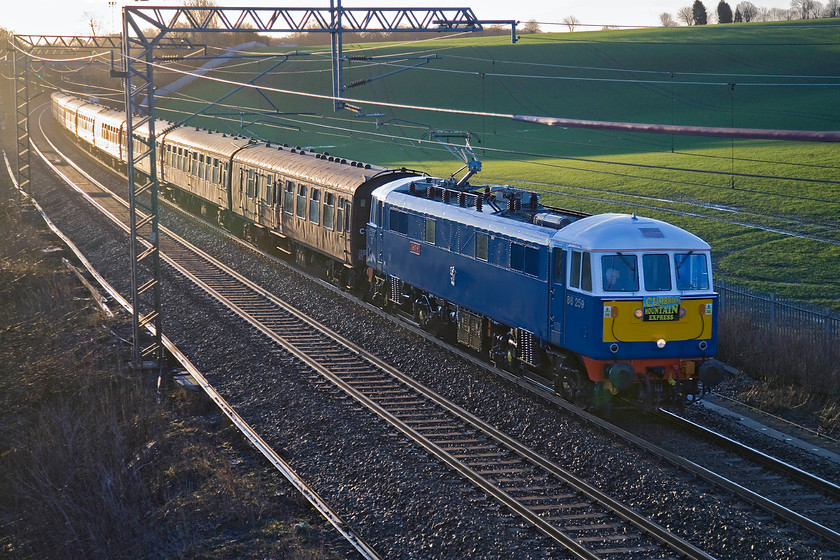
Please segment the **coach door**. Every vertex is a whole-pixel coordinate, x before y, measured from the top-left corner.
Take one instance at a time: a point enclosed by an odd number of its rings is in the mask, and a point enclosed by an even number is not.
[[[565,251],[560,247],[554,246],[551,251],[551,282],[549,312],[549,316],[551,339],[554,344],[562,344],[565,316]]]
[[[278,222],[278,208],[276,187],[273,174],[259,175],[259,185],[258,189],[260,216],[260,223],[272,229],[276,229]]]

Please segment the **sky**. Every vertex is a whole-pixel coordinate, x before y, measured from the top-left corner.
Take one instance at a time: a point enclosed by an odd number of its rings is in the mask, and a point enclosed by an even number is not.
[[[677,20],[676,12],[682,7],[691,5],[694,0],[649,0],[637,3],[624,0],[492,0],[341,0],[342,8],[377,7],[422,8],[430,6],[439,7],[470,7],[479,19],[490,20],[496,19],[546,22],[540,27],[544,31],[563,31],[567,29],[546,24],[559,23],[568,16],[574,16],[584,25],[577,30],[598,29],[604,26],[658,26],[660,13],[669,12]],[[121,27],[121,9],[123,5],[176,7],[183,4],[182,0],[154,0],[143,3],[114,0],[5,0],[0,26],[20,35],[91,35],[90,24],[92,18],[99,22],[101,33],[106,34],[119,31]],[[330,0],[216,0],[216,5],[228,7],[329,7]],[[760,7],[789,7],[784,0],[770,2],[752,1]],[[716,0],[705,0],[706,9],[713,9],[717,4]],[[733,9],[739,0],[728,0]]]

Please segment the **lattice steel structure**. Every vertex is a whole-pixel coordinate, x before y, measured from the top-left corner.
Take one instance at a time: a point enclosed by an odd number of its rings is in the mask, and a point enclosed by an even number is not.
[[[31,157],[29,131],[30,66],[30,57],[21,51],[16,35],[13,39],[13,64],[16,117],[16,153],[17,176],[19,188],[24,192],[29,192],[31,184]]]
[[[123,44],[122,37],[106,36],[67,36],[15,35],[13,39],[17,141],[17,165],[18,181],[21,188],[25,191],[30,187],[31,149],[29,134],[29,101],[32,96],[31,75],[32,67],[31,60],[36,50],[39,57],[52,56],[70,51],[88,50],[93,51],[120,50],[121,56],[125,56],[131,46]],[[134,367],[144,367],[144,356],[152,356],[145,364],[153,363],[157,365],[162,354],[162,347],[160,343],[159,300],[156,271],[153,276],[154,280],[138,286],[133,285],[133,292],[141,294],[150,289],[154,290],[156,301],[154,308],[158,311],[139,320],[135,317],[135,324],[144,325],[153,321],[157,333],[141,354],[138,350],[142,345],[135,342]],[[193,47],[189,40],[177,37],[163,38],[155,43],[152,49],[188,49]],[[153,212],[155,227],[154,242],[146,242],[144,251],[136,257],[142,261],[147,254],[153,255],[155,262],[153,266],[157,267],[157,248],[156,233],[157,209],[155,204]],[[137,226],[141,229],[150,218],[145,217],[131,227],[133,232]],[[139,328],[135,328],[134,341],[141,340]],[[132,241],[132,255],[135,255],[134,248],[136,244]],[[135,300],[134,305],[136,317],[137,311],[137,304]],[[132,219],[136,216],[132,211]]]
[[[483,24],[510,24],[514,43],[516,21],[478,20],[470,8],[424,8],[420,9],[390,8],[342,8],[340,0],[331,0],[329,8],[304,8],[151,7],[127,6],[123,8],[122,54],[126,115],[128,169],[130,202],[132,303],[134,308],[134,362],[139,365],[158,362],[162,356],[158,213],[158,182],[156,165],[154,60],[152,53],[170,33],[283,33],[298,32],[331,33],[333,65],[333,96],[335,110],[342,108],[342,32],[450,32],[483,31]],[[142,328],[151,324],[157,336],[143,344]],[[149,173],[138,172],[144,166]]]

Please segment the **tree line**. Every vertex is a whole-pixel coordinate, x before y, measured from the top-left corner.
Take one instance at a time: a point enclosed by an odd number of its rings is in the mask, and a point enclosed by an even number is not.
[[[704,25],[715,22],[720,24],[748,22],[761,22],[840,17],[840,0],[829,0],[825,5],[817,0],[791,0],[790,9],[759,7],[749,1],[742,1],[736,5],[734,13],[729,3],[724,0],[720,0],[715,10],[708,10],[701,0],[695,0],[693,4],[679,9],[676,14],[676,21],[673,15],[667,12],[660,14],[660,22],[663,27],[675,27],[679,25],[678,21],[688,26],[697,25]]]

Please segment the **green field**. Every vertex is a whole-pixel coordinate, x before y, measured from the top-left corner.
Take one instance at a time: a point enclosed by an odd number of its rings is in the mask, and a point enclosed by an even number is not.
[[[425,62],[419,66],[344,92],[368,117],[347,110],[335,113],[329,100],[270,91],[242,90],[211,110],[217,117],[191,119],[191,124],[313,148],[350,159],[423,170],[438,176],[456,172],[462,164],[439,143],[422,140],[432,130],[468,131],[484,169],[472,183],[510,184],[543,192],[545,202],[589,212],[624,211],[668,220],[699,235],[711,243],[718,277],[783,297],[840,310],[840,151],[838,144],[718,139],[550,127],[487,115],[475,116],[377,105],[373,102],[506,115],[531,115],[624,122],[803,130],[840,130],[840,20],[812,20],[806,23],[721,25],[684,28],[526,35],[515,45],[506,37],[481,38],[469,37],[397,44],[345,44],[346,55],[412,57],[404,60],[354,61],[345,64],[345,85]],[[291,57],[255,83],[266,88],[329,95],[332,89],[328,46],[307,49],[307,54]],[[232,89],[232,85],[202,80],[158,103],[163,115],[172,118],[199,110],[196,99],[215,100]],[[270,68],[278,59],[250,62],[237,59],[211,73],[213,77],[241,83]],[[293,52],[295,47],[273,46],[259,52]],[[440,57],[426,61],[416,57]]]

